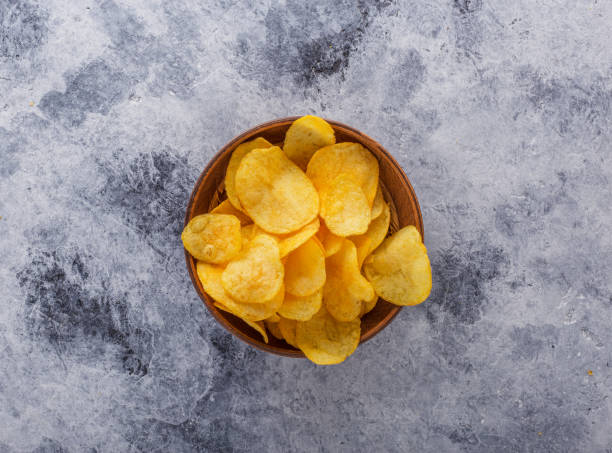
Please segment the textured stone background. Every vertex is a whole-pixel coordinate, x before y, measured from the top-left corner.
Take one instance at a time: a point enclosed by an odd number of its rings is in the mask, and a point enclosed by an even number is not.
[[[610,210],[612,117],[611,1],[460,0],[280,2],[217,0],[104,0],[0,0],[0,452],[367,451],[612,451],[612,215]],[[179,235],[186,201],[197,175],[218,148],[242,130],[273,118],[310,112],[350,124],[378,139],[399,159],[419,194],[434,273],[434,291],[425,305],[403,310],[392,325],[338,367],[320,367],[255,351],[220,330],[195,294],[185,270]]]

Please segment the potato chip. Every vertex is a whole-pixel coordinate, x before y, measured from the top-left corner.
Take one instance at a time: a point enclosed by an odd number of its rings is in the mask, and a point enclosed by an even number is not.
[[[278,326],[280,330],[285,341],[290,345],[298,349],[295,338],[296,334],[296,329],[297,321],[281,317],[280,322],[279,320]]]
[[[370,300],[366,300],[362,302],[362,304],[361,311],[359,316],[360,318],[364,316],[366,314],[373,310],[377,303],[379,298],[377,294],[375,292],[374,295]]]
[[[283,149],[290,159],[296,163],[301,168],[305,170],[308,163],[313,154],[319,149],[326,146],[334,144],[336,142],[333,128],[324,120],[318,117],[310,115],[306,115],[294,121],[287,131],[285,137]]]
[[[296,232],[284,235],[274,235],[279,241],[279,249],[281,258],[286,256],[316,234],[320,226],[320,222],[318,216],[315,219]]]
[[[228,199],[226,199],[213,209],[210,213],[219,214],[223,214],[234,215],[240,222],[241,226],[252,224],[253,222],[245,213],[235,208]]]
[[[286,292],[296,296],[304,297],[312,294],[323,287],[326,278],[325,269],[325,258],[323,250],[313,239],[310,239],[303,244],[288,255],[285,265],[285,286]]]
[[[371,208],[375,198],[378,185],[379,167],[377,159],[365,148],[361,144],[344,142],[319,149],[312,157],[307,168],[307,174],[319,192],[323,191],[340,173],[348,173],[352,176],[354,181],[363,191]]]
[[[280,316],[276,313],[271,316],[267,318],[266,319],[265,321],[273,322],[276,323],[280,321]]]
[[[353,176],[347,173],[341,173],[328,185],[320,191],[320,215],[329,230],[337,236],[347,236],[361,234],[365,233],[370,222],[370,218],[371,208],[364,193],[358,184],[354,181]]]
[[[261,334],[263,339],[266,344],[268,343],[268,338],[267,334],[266,329],[262,321],[251,321],[248,319],[242,318],[241,319],[252,328]],[[219,302],[215,302],[214,305],[218,308],[234,315],[240,317],[240,316],[233,312],[228,308]]]
[[[223,214],[209,214],[199,215],[192,218],[184,229],[181,236],[185,249],[196,259],[210,263],[221,263],[226,262],[238,255],[241,248],[242,243],[240,231],[240,222],[235,216]]]
[[[268,148],[273,145],[261,137],[255,139],[238,145],[231,155],[230,160],[227,167],[225,179],[225,190],[229,200],[234,207],[240,210],[243,210],[235,189],[235,176],[240,163],[244,156],[254,149],[263,148]]]
[[[236,258],[229,262],[221,277],[222,286],[228,294],[238,302],[247,303],[264,303],[273,298],[283,283],[284,271],[280,258],[277,240],[265,234],[259,234],[249,242]]]
[[[385,202],[381,189],[380,184],[379,184],[372,206],[370,218],[371,221],[378,217],[383,211],[383,206]]]
[[[341,363],[354,352],[359,343],[361,331],[359,318],[346,322],[341,322],[335,319],[323,308],[308,321],[296,323],[295,338],[296,343],[310,361],[320,365],[328,365]]]
[[[358,262],[360,269],[365,259],[365,258],[381,244],[388,233],[390,221],[390,210],[388,204],[383,203],[383,209],[381,214],[371,222],[366,233],[348,238],[355,244],[357,250]]]
[[[426,248],[422,242],[420,234],[414,226],[407,226],[398,231],[384,241],[365,261],[363,266],[366,277],[372,284],[377,294],[387,301],[397,305],[415,305],[421,303],[429,296],[432,285],[431,269]]]
[[[327,279],[323,291],[323,302],[329,313],[339,321],[351,321],[359,316],[363,301],[370,300],[374,297],[374,290],[372,286],[361,274],[358,267],[356,248],[350,240],[344,240],[340,250],[326,260],[326,267]]]
[[[284,338],[281,331],[280,332],[279,322],[273,322],[269,320],[265,320],[264,322],[265,326],[270,333],[271,335],[280,340],[283,340]]]
[[[331,233],[323,222],[320,226],[317,236],[323,246],[325,252],[325,256],[328,257],[338,252],[342,245],[344,238]]]
[[[284,286],[282,286],[274,298],[265,304],[242,304],[235,301],[224,289],[221,283],[221,277],[225,268],[220,266],[198,261],[196,269],[199,278],[206,293],[216,301],[226,307],[230,312],[243,319],[247,319],[253,321],[258,321],[266,319],[274,315],[283,303],[284,295]]]
[[[279,309],[279,313],[282,317],[295,320],[304,321],[311,319],[313,315],[317,313],[321,307],[322,303],[322,288],[311,295],[302,297],[296,296],[286,293],[283,303]]]
[[[259,227],[271,233],[284,234],[296,231],[312,221],[317,216],[319,209],[319,199],[318,194],[312,183],[300,169],[290,160],[280,148],[273,147],[266,149],[257,149],[250,152],[242,159],[235,176],[235,188],[241,204],[245,211]]]

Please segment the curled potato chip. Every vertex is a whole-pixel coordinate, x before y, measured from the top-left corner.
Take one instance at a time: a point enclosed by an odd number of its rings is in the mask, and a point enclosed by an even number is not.
[[[266,329],[262,321],[252,321],[248,319],[243,318],[235,313],[227,307],[217,301],[213,304],[218,308],[222,310],[237,316],[241,318],[248,325],[255,330],[260,333],[266,344],[268,343],[268,338],[267,334]]]
[[[347,236],[361,234],[365,233],[370,222],[370,217],[371,209],[367,199],[364,193],[358,184],[354,181],[353,176],[347,173],[340,173],[330,184],[323,188],[320,194],[320,214],[329,230],[337,236]]]
[[[298,348],[295,338],[296,334],[296,329],[297,321],[281,317],[281,318],[278,324],[280,330],[285,341],[290,345],[296,348]]]
[[[290,159],[295,162],[298,166],[305,170],[309,160],[316,151],[321,148],[335,143],[335,136],[333,128],[323,119],[312,115],[306,115],[294,121],[287,131],[285,137],[283,149]]]
[[[295,332],[295,340],[298,346],[310,361],[320,365],[328,365],[340,363],[353,353],[358,346],[361,332],[359,318],[346,322],[342,322],[335,319],[322,307],[320,311],[312,317],[309,321],[297,322]]]
[[[317,236],[323,246],[325,252],[325,256],[328,257],[334,254],[339,251],[342,245],[344,238],[336,235],[329,231],[328,227],[323,223],[321,223]]]
[[[256,149],[250,152],[242,159],[235,176],[235,187],[241,204],[244,209],[257,225],[268,232],[276,234],[285,234],[298,230],[310,222],[317,216],[319,209],[319,198],[316,190],[311,182],[306,176],[286,155],[279,147],[272,147],[267,149]]]
[[[279,241],[279,249],[281,258],[286,256],[316,234],[320,226],[320,222],[318,216],[315,219],[296,232],[284,235],[277,235],[276,237]]]
[[[378,217],[383,211],[383,206],[385,202],[381,189],[381,188],[379,183],[377,190],[372,206],[370,218],[371,221]]]
[[[253,321],[258,321],[266,319],[274,315],[283,303],[284,295],[284,286],[282,286],[277,294],[271,300],[264,304],[259,303],[255,304],[241,303],[236,302],[224,289],[221,283],[221,277],[225,268],[220,266],[198,261],[196,269],[199,278],[206,293],[216,301],[226,307],[230,312],[243,319],[247,319]]]
[[[323,287],[326,278],[325,269],[325,259],[324,252],[314,239],[311,238],[288,255],[285,265],[285,286],[286,292],[296,296],[304,297],[312,294]]]
[[[354,243],[357,249],[358,262],[360,269],[365,259],[365,258],[381,244],[388,233],[390,221],[390,210],[387,203],[383,203],[383,209],[381,214],[369,224],[368,230],[364,234],[350,237],[349,239]]]
[[[427,251],[422,241],[418,230],[413,226],[407,226],[398,231],[384,241],[364,262],[364,271],[367,278],[372,284],[377,294],[382,298],[396,305],[415,305],[421,303],[429,296],[432,285],[431,269]]]
[[[344,142],[319,149],[312,157],[307,168],[307,175],[320,193],[341,173],[349,173],[355,182],[363,191],[371,208],[375,198],[378,185],[379,167],[377,159],[365,148],[361,144]]]
[[[279,322],[274,322],[269,320],[265,320],[264,322],[265,326],[270,333],[271,335],[280,340],[284,339],[281,330],[280,332]]]
[[[225,191],[232,205],[239,210],[243,210],[235,189],[235,175],[241,161],[245,155],[254,149],[263,148],[268,148],[273,145],[261,137],[255,139],[238,145],[231,155],[226,172],[225,181]]]
[[[238,302],[247,303],[264,303],[273,298],[283,283],[284,271],[280,258],[277,241],[268,235],[264,234],[259,234],[250,241],[235,259],[229,262],[221,277],[222,286],[228,294]]]
[[[304,321],[311,319],[313,315],[317,313],[321,307],[322,303],[322,288],[310,295],[302,297],[296,296],[286,293],[283,303],[279,309],[279,313],[282,317],[295,320]]]
[[[223,214],[210,214],[205,214],[199,215],[191,219],[184,229],[181,236],[185,249],[195,258],[199,260],[211,263],[221,263],[226,262],[235,257],[240,250],[242,244],[240,230],[240,222],[235,216]]]
[[[249,225],[253,223],[251,219],[243,212],[235,208],[228,199],[226,199],[213,209],[210,213],[217,214],[223,214],[234,215],[240,222],[241,226]]]
[[[323,300],[328,312],[337,320],[347,322],[353,320],[358,317],[361,311],[363,301],[370,300],[374,297],[374,290],[372,286],[361,274],[359,270],[355,245],[350,240],[345,239],[340,250],[326,260],[326,267],[327,279],[323,291]]]

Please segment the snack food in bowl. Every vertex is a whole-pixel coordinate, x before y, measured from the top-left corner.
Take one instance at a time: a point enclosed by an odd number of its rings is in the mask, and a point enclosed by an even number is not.
[[[263,349],[292,356],[305,356],[316,364],[337,364],[353,353],[359,344],[382,329],[397,312],[399,306],[419,304],[427,298],[431,289],[431,269],[422,237],[422,222],[416,196],[401,169],[390,156],[373,145],[367,137],[347,132],[347,127],[311,115],[290,121],[283,120],[266,130],[264,124],[259,137],[254,130],[237,139],[220,153],[199,180],[190,201],[182,237],[192,281],[215,317],[241,338]],[[393,190],[404,196],[399,199],[390,195]],[[389,190],[389,185],[399,181],[399,185]]]

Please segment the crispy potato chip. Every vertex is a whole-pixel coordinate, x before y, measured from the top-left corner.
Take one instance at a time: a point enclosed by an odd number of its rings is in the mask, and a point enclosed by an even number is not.
[[[422,302],[429,296],[432,286],[431,268],[426,248],[422,242],[420,234],[414,226],[407,226],[398,231],[384,241],[364,262],[364,271],[367,278],[372,284],[377,294],[382,298],[396,305],[416,305]]]
[[[280,330],[285,341],[290,345],[298,349],[295,338],[296,334],[296,327],[297,321],[281,317],[281,318],[278,324]]]
[[[354,180],[352,175],[345,173],[341,173],[336,177],[332,183],[323,188],[320,194],[320,214],[329,230],[337,236],[347,236],[361,234],[365,233],[370,222],[370,218],[371,208],[364,193]]]
[[[243,210],[235,189],[235,176],[241,161],[245,155],[254,149],[262,148],[264,149],[272,146],[273,145],[260,136],[254,140],[243,143],[237,146],[233,152],[227,167],[225,179],[225,190],[229,200],[234,207],[240,210]]]
[[[317,236],[323,246],[325,252],[325,256],[328,257],[338,252],[342,245],[344,238],[331,233],[323,222],[320,226]]]
[[[322,303],[322,288],[311,295],[303,297],[296,296],[286,293],[283,303],[279,309],[279,313],[283,318],[305,321],[311,319],[313,315],[317,313],[321,307]]]
[[[298,346],[310,361],[320,365],[328,365],[341,363],[354,352],[359,343],[361,331],[360,326],[360,319],[356,318],[349,322],[341,322],[335,319],[323,308],[308,321],[296,323],[295,340]]]
[[[374,297],[374,290],[372,286],[361,274],[358,266],[356,248],[350,240],[345,239],[340,250],[326,260],[326,267],[327,279],[323,291],[323,301],[328,312],[339,321],[347,322],[353,320],[359,316],[363,301],[370,300]]]
[[[265,320],[266,321],[273,322],[277,323],[278,321],[279,323],[280,317],[277,313],[274,314]]]
[[[181,236],[185,249],[195,258],[199,260],[211,263],[221,263],[226,262],[235,257],[240,250],[242,244],[240,230],[240,222],[235,216],[223,214],[210,214],[205,214],[199,215],[191,219],[184,229]]]
[[[279,322],[273,322],[269,320],[265,320],[264,322],[267,329],[270,333],[271,335],[280,340],[283,340],[284,338],[281,331],[279,326]]]
[[[387,203],[383,203],[383,209],[381,214],[371,222],[366,233],[348,238],[355,244],[357,250],[358,262],[360,269],[365,259],[365,258],[381,244],[388,233],[390,221],[390,210]]]
[[[381,189],[379,184],[372,206],[370,218],[371,221],[378,217],[383,211],[383,206],[385,202]]]
[[[262,321],[251,321],[247,319],[240,317],[248,325],[255,330],[260,333],[266,344],[268,343],[268,338],[267,334],[266,329]],[[233,312],[228,308],[219,302],[215,302],[214,305],[218,308],[239,317],[240,316]]]
[[[319,209],[319,198],[316,190],[311,182],[301,170],[290,160],[280,148],[273,147],[266,149],[257,149],[250,152],[242,159],[235,176],[235,188],[241,204],[245,211],[259,227],[271,233],[284,234],[296,231],[310,222],[317,216]]]
[[[323,287],[326,278],[325,269],[325,259],[324,252],[314,239],[311,238],[288,255],[285,265],[285,286],[286,292],[295,296],[304,297],[312,294]]]
[[[309,223],[296,232],[284,235],[278,235],[274,236],[279,240],[279,249],[281,258],[286,256],[316,234],[320,226],[320,222],[317,216],[313,221]]]
[[[366,314],[373,310],[377,303],[379,298],[377,294],[375,292],[374,295],[370,300],[363,301],[361,311],[359,316],[360,318],[364,316]]]
[[[234,215],[240,222],[241,226],[252,224],[253,222],[245,213],[235,208],[228,199],[226,199],[213,209],[210,213],[219,214],[223,214]]]
[[[235,301],[224,289],[221,283],[221,277],[225,268],[220,266],[198,261],[197,266],[197,273],[199,278],[206,293],[216,301],[226,307],[230,312],[243,319],[247,319],[253,321],[258,321],[266,319],[274,315],[283,303],[284,295],[284,286],[282,286],[274,298],[265,304],[242,304]]]
[[[334,144],[336,142],[333,128],[324,120],[318,117],[310,115],[306,115],[294,121],[287,131],[285,137],[283,149],[290,159],[294,161],[299,167],[305,170],[308,163],[313,154],[319,149],[326,146]]]
[[[344,142],[322,148],[315,153],[308,164],[307,175],[320,193],[341,173],[348,173],[352,176],[354,181],[363,191],[371,208],[375,198],[378,185],[379,167],[377,159],[365,148],[361,144]]]
[[[260,234],[251,240],[235,259],[229,262],[221,278],[222,286],[230,296],[238,302],[247,303],[265,303],[274,297],[283,283],[284,271],[280,258],[277,240],[265,234]]]

